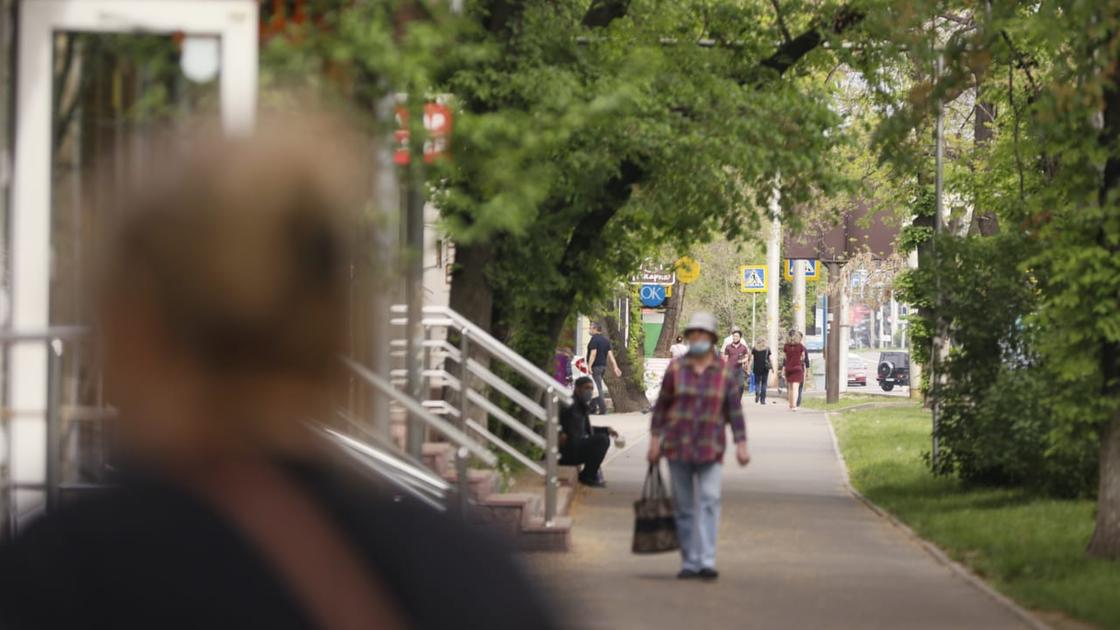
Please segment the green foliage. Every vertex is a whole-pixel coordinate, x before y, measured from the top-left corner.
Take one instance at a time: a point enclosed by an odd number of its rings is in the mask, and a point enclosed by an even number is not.
[[[988,238],[937,238],[934,264],[911,272],[902,284],[905,298],[920,308],[920,315],[912,318],[913,360],[928,362],[936,314],[945,318],[952,341],[951,352],[938,366],[944,380],[935,385],[927,381],[926,387],[941,409],[937,433],[942,448],[934,472],[957,475],[967,482],[1003,485],[1024,485],[1065,496],[1087,495],[1095,491],[1097,458],[1092,432],[1068,430],[1059,411],[1066,387],[1038,352],[1039,339],[1046,333],[1030,320],[1040,300],[1033,278],[1021,267],[1037,253],[1038,245],[1007,233]]]

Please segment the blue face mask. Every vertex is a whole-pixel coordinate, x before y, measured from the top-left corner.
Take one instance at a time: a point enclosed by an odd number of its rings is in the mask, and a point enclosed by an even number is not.
[[[712,348],[712,341],[705,339],[699,340],[690,343],[688,351],[689,355],[696,356],[701,356],[711,352]]]

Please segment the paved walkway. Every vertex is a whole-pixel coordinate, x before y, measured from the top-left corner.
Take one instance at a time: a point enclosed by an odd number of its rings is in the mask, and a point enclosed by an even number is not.
[[[646,468],[648,415],[622,415],[601,419],[627,436],[627,450],[612,450],[605,473],[610,487],[600,490],[584,490],[574,509],[573,549],[569,554],[537,555],[530,562],[576,614],[571,627],[619,630],[702,630],[721,628],[1024,628],[1021,619],[940,564],[908,537],[847,493],[824,414],[803,410],[793,414],[780,405],[761,407],[750,403],[746,406],[753,461],[746,470],[738,467],[729,451],[724,472],[723,508],[718,556],[721,577],[717,583],[679,582],[674,577],[679,565],[678,555],[636,556],[629,552],[633,523],[632,501],[638,496]]]

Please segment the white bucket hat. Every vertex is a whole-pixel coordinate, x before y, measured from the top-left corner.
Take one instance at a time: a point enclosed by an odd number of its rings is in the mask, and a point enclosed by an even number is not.
[[[696,331],[702,331],[711,334],[714,338],[718,338],[717,328],[718,322],[715,316],[711,312],[698,311],[692,315],[685,330],[686,336],[689,332]]]

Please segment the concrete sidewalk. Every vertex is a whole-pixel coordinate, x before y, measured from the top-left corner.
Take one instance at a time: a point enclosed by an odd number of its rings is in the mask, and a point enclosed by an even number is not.
[[[632,502],[638,497],[647,466],[644,458],[648,442],[648,415],[623,415],[597,419],[596,424],[609,424],[627,436],[627,450],[610,452],[606,473],[608,489],[584,490],[574,509],[573,550],[567,554],[532,556],[531,564],[577,615],[569,623],[578,628],[703,630],[721,628],[1026,628],[1022,619],[939,563],[909,537],[864,506],[847,492],[824,413],[801,410],[793,414],[780,403],[762,407],[747,400],[746,407],[753,463],[744,470],[734,463],[731,448],[726,459],[718,561],[721,577],[716,583],[675,580],[679,555],[636,556],[630,553],[633,522]]]

